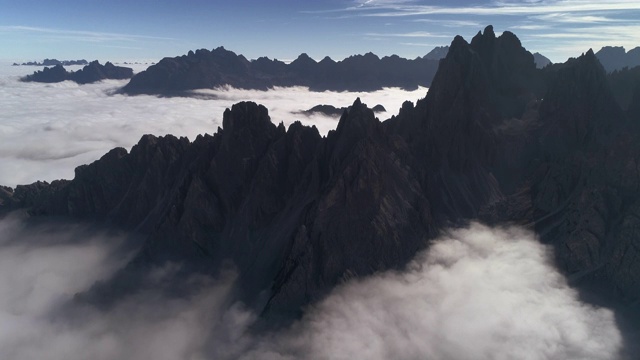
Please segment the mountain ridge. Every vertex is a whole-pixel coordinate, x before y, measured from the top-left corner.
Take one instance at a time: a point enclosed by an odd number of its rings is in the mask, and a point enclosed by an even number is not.
[[[492,224],[517,223],[535,230],[541,241],[553,247],[557,266],[577,285],[631,304],[640,299],[640,256],[637,244],[640,179],[638,175],[640,130],[633,121],[637,108],[623,109],[613,92],[605,71],[592,50],[568,62],[537,69],[532,56],[513,33],[506,31],[497,37],[490,25],[469,42],[457,36],[439,67],[427,96],[415,104],[405,101],[398,115],[382,123],[358,98],[341,117],[337,127],[322,138],[316,128],[294,123],[288,128],[272,122],[265,107],[251,102],[240,102],[224,112],[223,126],[213,135],[203,135],[190,142],[186,138],[145,136],[129,151],[117,147],[92,164],[77,168],[74,180],[29,185],[0,191],[0,212],[26,208],[34,215],[64,215],[110,222],[144,233],[148,239],[132,266],[181,260],[193,271],[214,272],[230,260],[239,271],[239,297],[269,319],[294,318],[345,279],[403,267],[418,250],[426,248],[442,228],[476,219]],[[128,274],[127,270],[105,287],[113,286]]]
[[[407,89],[416,89],[420,86],[427,87],[438,66],[439,59],[417,58],[412,60],[401,58],[396,55],[380,57],[372,53],[351,56],[340,61],[335,61],[328,57],[317,62],[304,53],[288,64],[281,61],[264,57],[249,61],[242,55],[237,55],[221,46],[210,51],[206,49],[190,51],[185,55],[172,58],[165,58],[146,70],[137,74],[120,90],[127,95],[148,94],[168,95],[184,93],[190,90],[228,85],[236,88],[265,90],[277,86],[307,86],[313,91],[372,91],[388,87],[399,87]]]
[[[77,71],[68,72],[60,63],[50,68],[45,67],[43,70],[34,72],[33,74],[21,78],[21,81],[30,82],[56,83],[68,80],[73,81],[79,84],[87,84],[106,79],[130,79],[133,75],[133,71],[131,68],[116,66],[109,62],[107,62],[103,65],[96,60]]]

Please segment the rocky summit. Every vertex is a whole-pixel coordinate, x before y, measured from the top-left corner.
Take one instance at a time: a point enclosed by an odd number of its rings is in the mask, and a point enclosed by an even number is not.
[[[581,289],[618,303],[637,304],[640,299],[640,135],[637,106],[622,107],[608,75],[592,51],[567,62],[537,69],[534,58],[508,30],[496,37],[491,26],[468,41],[456,36],[441,63],[427,96],[415,104],[406,101],[398,115],[381,123],[359,98],[342,115],[336,129],[323,138],[315,128],[295,123],[288,128],[272,123],[266,108],[251,102],[238,103],[225,111],[223,125],[214,135],[201,135],[191,143],[186,138],[145,136],[129,151],[117,147],[94,163],[77,168],[74,180],[0,188],[0,211],[26,209],[35,216],[62,215],[110,223],[146,234],[146,243],[134,261],[101,290],[122,289],[125,277],[131,287],[137,286],[130,275],[134,270],[171,260],[187,264],[189,271],[214,273],[230,262],[239,272],[238,297],[270,319],[297,317],[304,305],[317,301],[342,280],[402,267],[443,228],[476,219],[491,224],[517,223],[535,230],[541,241],[554,247],[557,266]],[[179,66],[192,58],[164,61],[162,67]],[[630,87],[625,96],[636,98],[639,92]],[[235,56],[227,59],[245,69]]]

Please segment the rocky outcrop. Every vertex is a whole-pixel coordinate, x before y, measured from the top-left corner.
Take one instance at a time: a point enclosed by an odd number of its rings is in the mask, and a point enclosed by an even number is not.
[[[305,86],[314,91],[372,91],[388,87],[398,87],[415,90],[418,86],[429,86],[438,65],[438,61],[426,58],[404,59],[395,55],[381,58],[371,53],[352,56],[337,62],[328,57],[318,62],[303,53],[289,64],[263,57],[251,61],[220,46],[212,51],[201,49],[176,58],[165,58],[141,73],[135,75],[121,91],[127,94],[157,94],[164,95],[183,94],[189,90],[220,87],[226,85],[238,88],[263,90],[277,86]]]
[[[398,115],[382,123],[371,110],[358,99],[342,115],[336,129],[323,138],[315,128],[295,123],[288,128],[272,123],[265,107],[249,102],[238,103],[224,113],[223,126],[212,136],[204,134],[191,143],[184,139],[146,135],[129,151],[116,148],[95,163],[77,168],[73,181],[27,185],[15,190],[0,188],[0,209],[29,208],[33,214],[54,214],[97,219],[134,229],[148,237],[132,267],[179,260],[190,270],[214,273],[230,260],[239,272],[239,297],[269,318],[290,318],[298,316],[303,306],[322,298],[332,287],[349,278],[402,267],[444,227],[474,219],[496,224],[517,223],[535,229],[542,241],[553,246],[558,266],[581,288],[631,303],[640,299],[640,256],[638,243],[640,200],[640,130],[629,114],[635,114],[635,106],[622,110],[593,51],[565,63],[537,69],[532,55],[507,31],[497,38],[491,26],[468,41],[455,37],[426,97],[415,104],[405,101]],[[248,63],[231,56],[227,60],[242,74]],[[117,289],[131,267],[105,286]],[[312,67],[312,59],[302,59],[295,66]]]
[[[32,74],[22,78],[22,81],[33,82],[54,83],[69,80],[81,84],[85,84],[107,79],[130,79],[133,75],[133,71],[131,68],[116,66],[109,62],[102,65],[97,61],[93,61],[78,71],[72,72],[67,72],[62,65],[58,64],[51,68],[45,68],[41,71],[37,71]]]

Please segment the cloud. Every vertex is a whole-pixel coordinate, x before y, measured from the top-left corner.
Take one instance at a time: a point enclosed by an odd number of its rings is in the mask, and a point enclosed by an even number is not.
[[[305,88],[281,88],[270,91],[239,90],[231,88],[201,91],[202,98],[162,98],[144,95],[132,97],[108,94],[127,83],[125,81],[109,80],[94,84],[80,85],[70,82],[47,84],[18,82],[18,78],[34,71],[33,67],[22,67],[3,66],[0,75],[0,173],[0,184],[10,186],[42,180],[49,181],[62,178],[72,179],[74,167],[94,161],[114,147],[131,148],[144,134],[185,136],[192,140],[200,133],[214,133],[221,124],[224,110],[239,101],[250,100],[263,104],[269,109],[272,120],[276,124],[282,121],[287,125],[296,120],[317,126],[323,135],[337,126],[337,119],[320,115],[304,116],[294,113],[321,104],[329,104],[339,107],[348,106],[358,97],[371,106],[382,104],[389,112],[377,114],[383,120],[397,113],[404,100],[416,101],[426,95],[427,89],[423,88],[411,92],[398,89],[387,89],[371,93],[337,92],[325,92],[311,93]],[[73,71],[79,67],[69,67]]]
[[[305,317],[285,334],[265,339],[259,348],[247,357],[271,358],[348,359],[359,358],[382,359],[615,359],[621,347],[621,336],[615,325],[612,312],[581,303],[575,291],[567,286],[566,279],[551,266],[549,250],[535,240],[532,234],[517,228],[493,229],[474,223],[469,228],[452,231],[434,243],[429,251],[417,257],[406,271],[383,273],[369,278],[353,281],[337,289],[325,300],[308,311]]]
[[[0,221],[0,358],[17,360],[38,359],[62,360],[99,359],[133,359],[150,360],[201,359],[206,340],[210,338],[226,341],[232,336],[234,329],[244,328],[243,323],[252,319],[249,312],[241,312],[239,305],[228,307],[225,301],[235,277],[231,271],[216,279],[196,276],[180,280],[194,292],[186,297],[168,296],[159,285],[180,266],[172,264],[151,271],[146,278],[150,288],[120,299],[111,309],[102,310],[73,299],[76,293],[85,291],[96,281],[108,278],[131,258],[131,252],[122,252],[123,242],[132,240],[129,235],[94,230],[78,224],[48,222],[28,225],[23,219],[13,215]]]
[[[74,293],[87,289],[94,281],[106,278],[122,265],[123,258],[115,255],[117,246],[127,236],[87,231],[87,227],[50,223],[27,227],[22,218],[10,217],[0,221],[0,298],[0,358],[19,360],[47,358],[51,360],[110,359],[174,360],[179,359],[394,359],[615,359],[621,345],[621,336],[615,325],[611,311],[580,303],[575,292],[549,263],[549,250],[538,243],[530,233],[517,228],[491,229],[476,223],[465,229],[454,230],[434,242],[430,250],[417,256],[405,271],[390,271],[367,278],[352,280],[338,287],[323,301],[308,309],[305,316],[288,328],[260,334],[250,328],[258,317],[233,299],[234,271],[228,271],[216,278],[193,276],[179,280],[191,290],[185,296],[170,295],[157,285],[176,274],[180,264],[171,264],[151,270],[147,276],[149,287],[118,300],[113,307],[103,310],[72,300]]]
[[[430,5],[423,5],[416,1],[389,1],[371,2],[363,6],[347,7],[341,10],[359,16],[392,17],[431,15],[462,15],[460,14],[489,16],[504,15],[531,15],[568,12],[610,12],[636,10],[640,10],[640,5],[637,1],[627,0],[619,0],[606,2],[589,0],[545,0],[533,2],[511,1],[495,1],[479,5],[448,6]]]
[[[378,28],[376,39],[385,38],[385,30],[389,30],[388,38],[404,33],[421,32],[432,41],[441,45],[436,36],[427,36],[429,34],[440,34],[452,39],[455,35],[472,36],[485,25],[492,24],[498,28],[518,30],[518,35],[529,50],[543,53],[555,62],[563,62],[569,57],[575,57],[591,48],[596,49],[605,45],[615,45],[633,48],[640,42],[640,32],[636,30],[637,19],[640,15],[640,2],[633,0],[600,1],[588,0],[495,1],[454,2],[445,4],[417,1],[372,1],[365,4],[357,0],[350,5],[330,10],[331,15],[338,18],[384,18],[385,22],[398,26]],[[586,29],[577,45],[576,38],[561,38],[557,35],[569,32],[581,33],[575,27]],[[600,31],[605,26],[616,30],[606,39],[602,38]],[[359,35],[364,39],[371,39],[371,32],[364,31]],[[477,27],[470,33],[470,27]],[[417,24],[424,25],[418,29]],[[548,39],[553,35],[553,41]],[[397,29],[404,29],[401,33]]]
[[[0,33],[7,33],[11,34],[20,33],[25,34],[46,35],[51,39],[62,40],[66,40],[102,43],[105,42],[134,42],[142,40],[176,40],[171,38],[160,37],[130,34],[104,32],[84,31],[58,29],[50,28],[27,26],[0,26]]]
[[[450,38],[449,35],[438,34],[422,31],[413,31],[415,32],[397,33],[369,33],[365,34],[366,36],[383,37],[398,37],[419,38],[432,38],[436,37],[445,38]]]

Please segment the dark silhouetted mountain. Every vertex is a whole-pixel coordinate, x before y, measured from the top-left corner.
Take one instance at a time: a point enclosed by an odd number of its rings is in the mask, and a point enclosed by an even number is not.
[[[542,242],[554,247],[557,265],[582,291],[637,307],[640,296],[640,176],[640,128],[630,115],[638,116],[637,106],[621,109],[604,70],[592,51],[563,63],[537,70],[532,54],[525,50],[516,36],[506,30],[498,38],[490,25],[468,42],[456,36],[441,64],[425,99],[404,103],[398,115],[381,123],[359,98],[343,113],[336,129],[321,137],[316,128],[294,123],[288,128],[272,123],[265,107],[247,101],[225,110],[223,124],[214,135],[203,135],[190,142],[186,138],[145,136],[129,151],[117,147],[92,164],[78,167],[73,180],[0,189],[1,212],[26,207],[33,214],[57,214],[108,222],[133,229],[147,236],[146,245],[129,267],[97,290],[103,302],[109,289],[123,289],[122,282],[138,287],[128,274],[145,265],[181,260],[191,270],[213,273],[230,260],[239,272],[239,297],[270,319],[296,317],[305,305],[316,301],[345,279],[402,267],[445,227],[476,219],[492,224],[516,223],[536,230]],[[234,55],[226,58],[239,75],[246,71],[248,62]],[[295,65],[307,69],[315,62],[303,56]],[[376,63],[375,56],[367,55],[357,61]],[[180,60],[194,59],[195,53]],[[174,60],[165,60],[162,69]]]
[[[548,58],[541,54],[537,52],[533,54],[535,63],[537,68],[541,69],[550,64],[551,64],[551,62]]]
[[[13,63],[13,66],[20,66],[18,65],[27,66],[53,66],[60,65],[64,66],[81,65],[88,65],[89,63],[85,59],[77,60],[62,60],[62,61],[55,59],[45,59],[41,62],[26,62],[21,64]]]
[[[320,113],[325,115],[334,116],[340,116],[351,107],[344,107],[338,108],[332,105],[326,105],[317,105],[307,110],[300,112],[306,114]],[[387,112],[383,105],[378,104],[372,108],[373,113],[382,112]]]
[[[636,100],[640,90],[640,65],[633,68],[624,68],[620,70],[615,70],[608,75],[609,84],[618,103],[623,110],[628,111],[633,111],[633,109],[640,105]]]
[[[449,50],[449,46],[438,46],[433,49],[427,54],[426,54],[423,58],[431,60],[439,60],[445,58]]]
[[[606,46],[598,51],[595,55],[603,65],[607,72],[611,72],[615,70],[620,70],[626,67],[633,67],[640,66],[640,47],[637,47],[626,52],[624,47]]]
[[[429,86],[438,65],[438,60],[420,58],[409,60],[394,56],[380,58],[372,53],[352,56],[338,62],[326,57],[318,63],[306,54],[302,54],[289,64],[263,57],[250,61],[243,56],[220,47],[211,51],[201,49],[179,57],[163,59],[155,65],[135,75],[122,91],[127,94],[160,94],[164,95],[181,94],[194,89],[213,88],[227,85],[238,88],[263,90],[277,86],[305,86],[314,91],[369,91],[378,90],[384,87],[399,87],[407,89],[415,89],[419,86]]]
[[[45,68],[41,71],[34,72],[34,74],[25,76],[20,80],[30,82],[36,82],[53,83],[70,80],[80,84],[85,84],[107,79],[130,79],[133,75],[133,70],[130,68],[116,66],[109,62],[102,65],[97,61],[93,61],[78,71],[67,72],[62,65],[56,65],[50,68]]]

